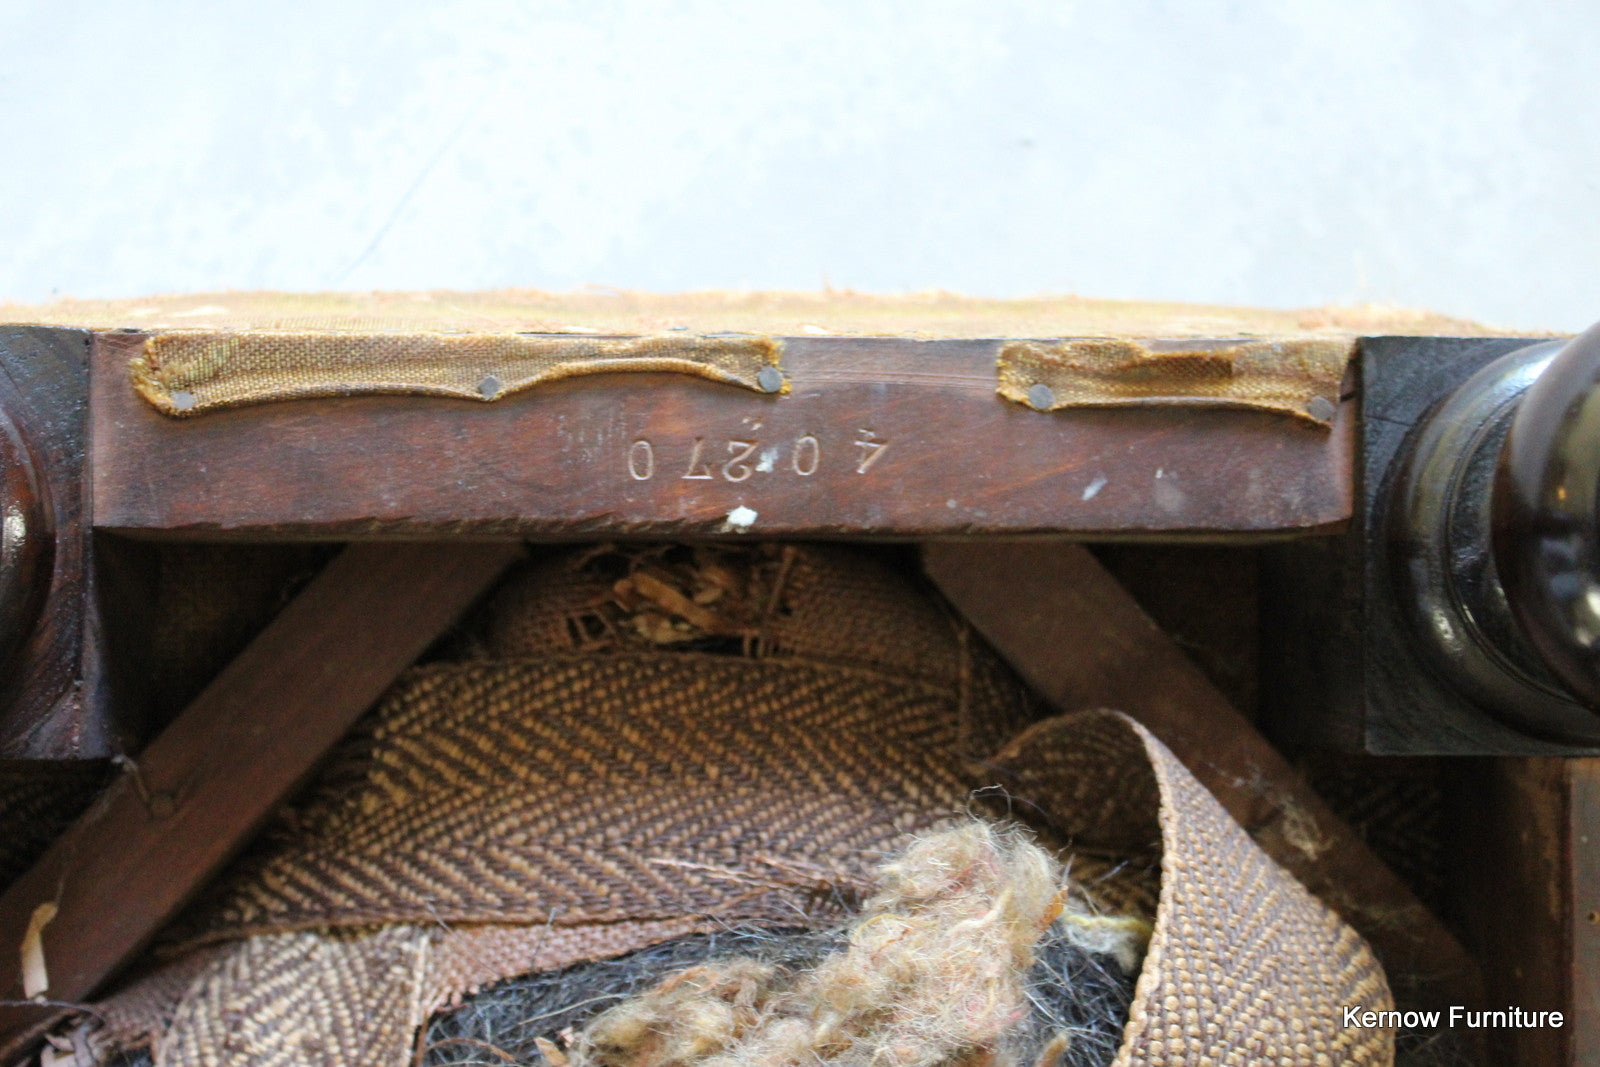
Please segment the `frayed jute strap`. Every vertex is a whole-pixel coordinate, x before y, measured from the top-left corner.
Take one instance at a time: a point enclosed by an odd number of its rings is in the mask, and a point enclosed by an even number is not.
[[[1055,939],[1069,891],[1061,866],[1026,834],[974,821],[924,836],[876,870],[877,892],[824,952],[798,966],[780,964],[763,954],[729,954],[663,974],[653,987],[606,1010],[565,1042],[558,1031],[545,1058],[574,1067],[794,1067],[805,1064],[913,1067],[984,1064],[994,1067],[1056,1067],[1081,1033],[1081,1018],[1055,1011],[1053,985],[1035,974],[1041,942]]]
[[[671,372],[692,375],[761,392],[783,392],[789,387],[778,369],[782,343],[763,337],[651,336],[618,338],[498,333],[354,333],[286,330],[223,331],[197,330],[158,333],[148,338],[131,364],[132,381],[139,394],[164,414],[182,417],[242,404],[316,397],[388,394],[441,396],[489,402],[540,383],[581,375],[614,372]]]
[[[1352,341],[1335,339],[1208,341],[1150,341],[1097,338],[1065,341],[1055,344],[1015,340],[1002,346],[998,360],[1000,396],[1045,412],[1066,408],[1158,405],[1171,406],[1216,406],[1255,409],[1287,414],[1323,426],[1330,426],[1338,406],[1342,376],[1355,351]]]
[[[1393,1064],[1394,1030],[1343,1026],[1345,1007],[1392,1012],[1393,999],[1381,966],[1362,938],[1259,848],[1171,752],[1145,728],[1120,712],[1090,711],[1049,719],[1026,730],[995,761],[1012,778],[1012,788],[1033,803],[1068,839],[1137,847],[1152,818],[1159,823],[1161,889],[1154,927],[1115,1067],[1197,1067],[1204,1064],[1273,1064],[1289,1067]],[[1122,798],[1143,804],[1143,812],[1121,808]]]

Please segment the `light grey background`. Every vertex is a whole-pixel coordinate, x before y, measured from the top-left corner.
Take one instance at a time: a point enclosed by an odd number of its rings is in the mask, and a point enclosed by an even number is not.
[[[1060,293],[1290,306],[1329,302],[1414,304],[1507,326],[1577,329],[1600,317],[1600,4],[1517,0],[1224,2],[630,2],[85,3],[0,1],[0,300],[231,288],[317,289],[534,287],[951,289],[994,296]]]

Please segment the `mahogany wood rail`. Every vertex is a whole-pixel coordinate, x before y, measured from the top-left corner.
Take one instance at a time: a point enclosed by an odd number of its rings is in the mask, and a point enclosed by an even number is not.
[[[673,374],[608,374],[552,382],[488,404],[436,397],[375,396],[269,402],[178,419],[159,413],[129,386],[128,364],[144,337],[130,333],[96,336],[90,425],[95,527],[149,536],[346,539],[371,536],[684,537],[731,534],[889,539],[1022,533],[1258,539],[1329,531],[1351,515],[1354,401],[1340,404],[1332,429],[1282,414],[1221,408],[1161,407],[1038,411],[996,396],[998,340],[921,341],[895,338],[784,338],[783,366],[792,391],[777,397]]]

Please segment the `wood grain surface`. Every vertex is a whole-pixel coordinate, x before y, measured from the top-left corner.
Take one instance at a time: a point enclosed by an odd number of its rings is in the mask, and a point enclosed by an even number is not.
[[[145,536],[343,539],[386,536],[679,537],[731,534],[902,539],[1005,533],[1232,538],[1283,536],[1333,528],[1350,516],[1353,402],[1343,403],[1332,431],[1289,416],[1214,408],[1097,409],[1039,412],[996,396],[996,341],[789,338],[782,359],[792,392],[776,397],[671,374],[614,374],[558,382],[491,403],[415,397],[336,398],[269,403],[178,420],[156,413],[128,384],[128,361],[142,341],[137,333],[99,336],[91,383],[94,513],[97,527]]]
[[[1461,762],[1452,815],[1450,856],[1458,912],[1469,944],[1482,963],[1489,1008],[1566,1012],[1564,1027],[1496,1029],[1483,1034],[1492,1062],[1524,1067],[1585,1067],[1596,1062],[1595,1006],[1574,1004],[1574,980],[1581,968],[1591,977],[1596,971],[1593,936],[1575,928],[1600,901],[1593,901],[1593,874],[1580,872],[1578,860],[1594,866],[1600,841],[1600,811],[1590,810],[1585,820],[1574,806],[1572,770],[1586,767],[1585,779],[1593,777],[1600,760],[1570,760],[1548,757],[1505,757]],[[1586,963],[1575,954],[1575,933],[1590,940]],[[1575,882],[1590,881],[1583,905],[1574,896]],[[1587,1025],[1588,1057],[1575,1055]],[[1575,841],[1574,829],[1579,827],[1588,842]]]
[[[1564,919],[1570,942],[1570,976],[1571,1052],[1573,1064],[1600,1064],[1600,759],[1590,758],[1565,761],[1569,791],[1566,881],[1569,904]]]

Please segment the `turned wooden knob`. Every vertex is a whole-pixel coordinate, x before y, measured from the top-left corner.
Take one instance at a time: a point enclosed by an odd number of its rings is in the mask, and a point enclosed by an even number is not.
[[[14,651],[32,627],[47,585],[53,543],[44,517],[48,514],[32,459],[17,427],[0,407],[0,670],[4,670]]]
[[[1592,611],[1600,608],[1595,532],[1596,481],[1600,466],[1600,399],[1600,332],[1593,331],[1574,342],[1551,341],[1525,346],[1485,363],[1438,400],[1413,427],[1386,480],[1380,524],[1395,601],[1433,675],[1461,698],[1524,734],[1559,743],[1600,746],[1600,687],[1596,683],[1596,649],[1600,647],[1600,611],[1586,624],[1583,591],[1595,589]]]
[[[1527,390],[1516,411],[1499,458],[1493,486],[1492,535],[1494,558],[1510,607],[1525,637],[1546,667],[1583,704],[1600,711],[1600,493],[1600,328],[1599,324],[1565,345]]]

